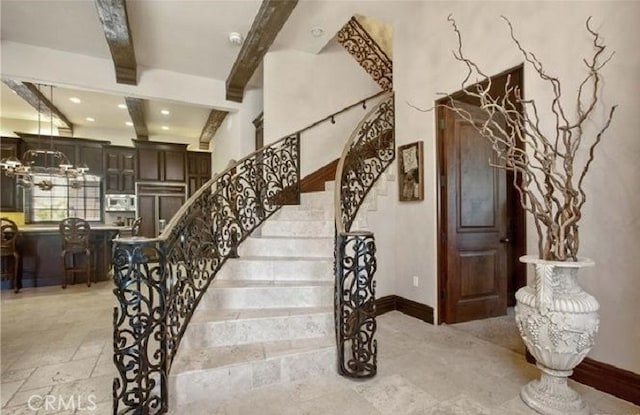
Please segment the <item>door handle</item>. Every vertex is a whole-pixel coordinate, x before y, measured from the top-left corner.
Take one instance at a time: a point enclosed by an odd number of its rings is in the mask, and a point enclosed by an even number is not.
[[[502,238],[498,241],[501,243],[509,243],[511,242],[509,238],[507,237],[503,238]]]

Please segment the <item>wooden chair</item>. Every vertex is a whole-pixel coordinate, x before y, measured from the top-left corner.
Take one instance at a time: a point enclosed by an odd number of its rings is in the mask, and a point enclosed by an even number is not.
[[[80,218],[66,218],[60,222],[59,229],[62,240],[62,261],[64,272],[64,280],[62,288],[66,288],[68,274],[72,275],[72,283],[75,284],[75,273],[86,273],[87,277],[87,285],[91,287],[91,264],[92,254],[89,243],[90,235],[90,226],[88,222]],[[84,254],[85,258],[84,265],[81,265],[76,262],[76,254]],[[70,265],[67,260],[70,255]]]
[[[7,218],[0,218],[0,258],[4,259],[6,258],[13,257],[11,272],[7,260],[2,268],[1,274],[2,278],[11,275],[13,288],[15,293],[19,292],[18,275],[20,257],[16,245],[16,241],[18,237],[19,229],[15,222]]]

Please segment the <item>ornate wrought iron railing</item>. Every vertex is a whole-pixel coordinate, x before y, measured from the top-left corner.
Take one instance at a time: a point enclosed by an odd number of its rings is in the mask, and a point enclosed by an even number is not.
[[[364,117],[346,144],[336,172],[335,203],[336,240],[335,247],[335,323],[337,347],[338,371],[342,376],[362,378],[375,376],[377,369],[377,343],[374,336],[376,330],[375,309],[375,282],[373,278],[376,270],[375,242],[373,233],[364,231],[351,231],[351,227],[365,198],[379,177],[395,158],[394,105],[392,93],[387,93],[383,100]]]
[[[337,40],[356,60],[360,65],[374,80],[383,90],[388,92],[393,90],[393,64],[390,58],[354,16],[337,32]]]
[[[114,240],[113,253],[115,293],[119,306],[114,308],[114,362],[119,374],[113,382],[113,413],[153,414],[166,412],[168,408],[167,383],[169,371],[181,340],[190,319],[207,288],[226,259],[234,256],[237,245],[283,204],[299,204],[299,134],[294,134],[263,148],[238,162],[212,179],[187,201],[157,239],[140,238]]]

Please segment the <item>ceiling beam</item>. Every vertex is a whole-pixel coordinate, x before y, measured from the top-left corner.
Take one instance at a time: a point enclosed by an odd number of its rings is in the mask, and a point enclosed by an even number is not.
[[[263,0],[260,8],[255,18],[228,77],[226,81],[226,99],[236,102],[242,102],[245,87],[266,53],[297,4],[299,0]]]
[[[145,100],[137,98],[125,97],[125,100],[130,117],[133,123],[136,134],[137,140],[148,141],[148,131],[144,115],[144,104]]]
[[[132,85],[137,85],[137,65],[130,27],[127,14],[126,5],[126,0],[95,0],[96,7],[102,24],[104,33],[111,53],[115,69],[117,83]]]
[[[204,150],[209,149],[209,145],[212,139],[221,125],[228,113],[227,111],[213,109],[210,113],[206,123],[202,130],[199,140],[199,149]]]
[[[48,117],[52,117],[57,126],[64,128],[73,132],[73,124],[67,118],[39,89],[37,85],[27,82],[21,82],[8,79],[3,79],[2,82],[15,92],[38,112]]]

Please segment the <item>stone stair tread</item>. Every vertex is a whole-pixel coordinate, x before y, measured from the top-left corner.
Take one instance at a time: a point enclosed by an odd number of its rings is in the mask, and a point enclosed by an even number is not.
[[[303,353],[328,348],[336,346],[333,336],[323,336],[325,337],[243,344],[231,346],[223,346],[193,349],[189,349],[189,353],[181,353],[172,364],[171,377],[187,373],[235,366],[260,362],[270,358],[280,357],[286,355]]]
[[[210,288],[253,288],[276,287],[298,287],[321,286],[333,286],[333,280],[254,280],[237,280],[215,279]]]
[[[286,216],[288,211],[296,211],[298,212],[303,211],[309,215],[318,215],[322,216],[325,215],[325,210],[314,206],[303,209],[291,209],[281,210],[274,214],[271,219],[278,221],[279,220],[283,220],[282,216]],[[299,205],[294,206],[299,208]],[[303,220],[310,220],[308,219],[300,219]]]
[[[308,262],[329,261],[333,261],[334,259],[332,256],[320,257],[289,256],[241,256],[241,257],[233,260],[246,261],[258,261],[281,262]]]
[[[305,307],[293,308],[290,307],[286,308],[258,309],[223,309],[219,310],[207,309],[200,309],[195,312],[189,324],[200,324],[223,321],[230,321],[248,319],[264,319],[276,317],[281,317],[316,314],[333,313],[333,307]]]
[[[289,236],[276,235],[272,236],[251,236],[247,239],[260,239],[271,240],[269,239],[278,240],[299,240],[297,239],[304,240],[333,240],[333,237],[323,236]]]

